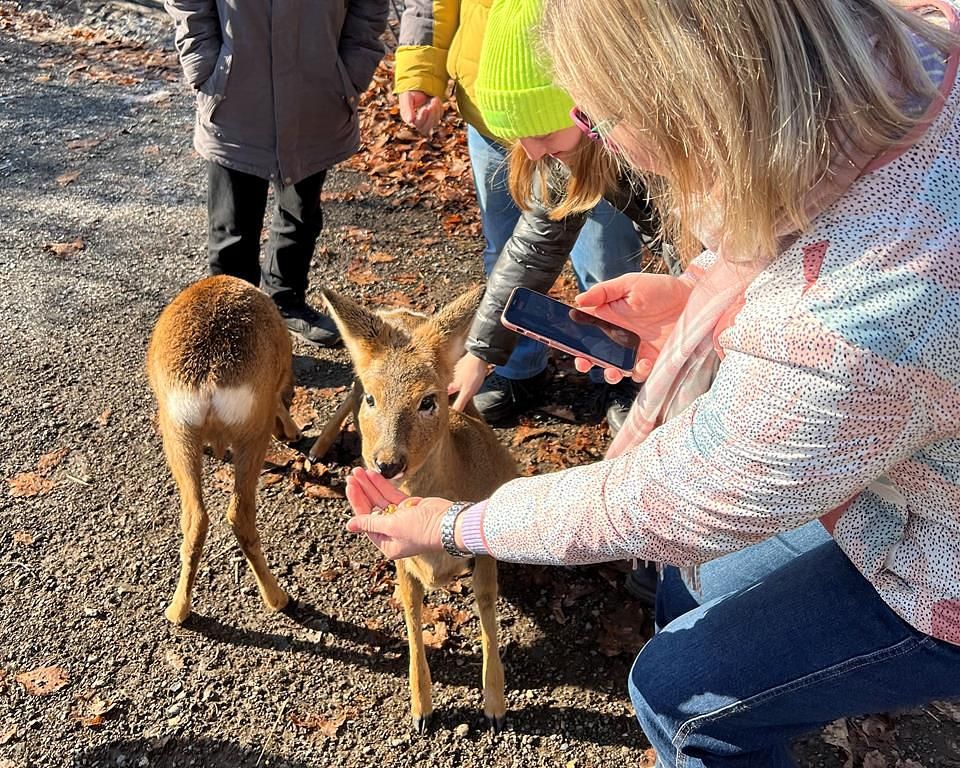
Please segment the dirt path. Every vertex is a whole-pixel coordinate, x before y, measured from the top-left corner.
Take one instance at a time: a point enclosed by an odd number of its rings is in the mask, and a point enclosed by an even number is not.
[[[642,765],[646,745],[632,716],[622,681],[648,627],[619,586],[622,575],[614,568],[569,570],[503,568],[501,619],[511,721],[508,731],[496,738],[481,728],[478,633],[469,586],[436,596],[430,660],[435,682],[436,728],[426,737],[412,735],[407,721],[405,641],[401,614],[391,602],[392,570],[365,541],[344,534],[345,505],[337,490],[357,451],[348,435],[324,468],[307,473],[295,452],[276,452],[277,467],[264,476],[259,512],[267,557],[299,605],[287,615],[266,615],[229,531],[215,513],[226,505],[225,468],[210,462],[207,480],[214,519],[196,589],[196,616],[183,628],[171,628],[161,616],[177,572],[176,496],[162,457],[142,365],[147,336],[160,309],[185,284],[203,275],[204,179],[189,144],[192,113],[168,52],[118,45],[86,27],[69,30],[63,16],[28,16],[0,3],[0,337],[0,419],[6,448],[0,462],[0,695],[0,768],[35,766],[431,766]],[[477,238],[447,235],[437,212],[378,199],[356,173],[334,172],[327,222],[313,276],[349,293],[395,303],[406,297],[422,309],[438,305],[480,275]],[[590,420],[582,379],[564,370],[554,387],[554,411],[501,432],[529,466],[548,468],[601,455],[603,427]],[[880,749],[871,767],[959,766],[960,726],[934,709],[858,725],[833,740],[854,745],[858,766],[869,749]],[[298,416],[317,428],[351,376],[345,352],[297,348]],[[804,765],[843,766],[846,753],[812,736],[797,746]],[[146,40],[168,34],[162,22],[132,20],[128,28]]]

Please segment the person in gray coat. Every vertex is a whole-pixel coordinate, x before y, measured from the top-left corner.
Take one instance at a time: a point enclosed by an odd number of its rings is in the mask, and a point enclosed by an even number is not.
[[[309,266],[322,225],[321,192],[328,168],[350,156],[359,146],[358,97],[368,86],[384,51],[380,38],[386,24],[388,0],[317,0],[313,2],[272,2],[268,0],[164,0],[176,27],[175,42],[186,83],[196,91],[195,149],[206,162],[208,178],[208,253],[210,274],[230,274],[262,287],[275,301],[291,331],[316,344],[331,345],[340,339],[332,320],[306,303]],[[258,256],[269,185],[275,192],[263,267]]]

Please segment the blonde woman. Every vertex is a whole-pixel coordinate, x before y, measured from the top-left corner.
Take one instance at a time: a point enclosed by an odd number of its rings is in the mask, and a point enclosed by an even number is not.
[[[542,34],[560,85],[570,92],[624,163],[663,180],[659,204],[676,242],[710,244],[686,271],[692,289],[607,460],[555,474],[519,479],[465,510],[442,499],[406,500],[379,476],[357,470],[347,492],[357,514],[348,529],[366,532],[390,558],[441,547],[521,562],[580,563],[635,556],[668,563],[657,598],[659,632],[638,655],[628,683],[638,718],[663,767],[789,766],[791,738],[840,717],[915,706],[936,698],[960,698],[960,259],[960,43],[956,8],[942,1],[908,7],[880,0],[547,0]],[[641,331],[659,309],[642,275],[598,285],[581,297],[581,305]],[[778,535],[820,522],[831,538],[793,552],[768,546]],[[370,517],[371,507],[401,502],[397,515]],[[699,585],[693,569],[706,562]]]

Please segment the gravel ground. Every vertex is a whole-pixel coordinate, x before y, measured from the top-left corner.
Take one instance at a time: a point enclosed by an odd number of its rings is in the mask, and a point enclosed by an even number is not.
[[[55,766],[464,766],[644,765],[646,744],[633,719],[622,681],[650,627],[620,587],[623,573],[615,567],[562,570],[503,566],[500,612],[510,714],[508,730],[496,737],[482,728],[479,645],[468,580],[430,600],[445,607],[434,625],[433,673],[437,724],[426,737],[412,734],[407,715],[406,654],[402,617],[392,597],[392,568],[365,542],[342,531],[347,505],[335,494],[358,451],[349,433],[328,459],[325,498],[297,481],[298,463],[264,476],[259,523],[268,560],[297,603],[283,615],[266,614],[231,534],[215,513],[226,504],[224,468],[210,461],[206,481],[213,522],[195,592],[195,614],[182,629],[169,626],[162,615],[178,570],[177,498],[162,456],[143,368],[146,340],[159,311],[184,285],[204,275],[204,177],[190,145],[191,103],[171,67],[168,25],[154,6],[46,4],[49,15],[28,16],[0,0],[0,340],[0,418],[7,448],[0,456],[0,476],[7,479],[0,503],[0,768]],[[423,309],[438,305],[480,275],[478,240],[445,234],[436,213],[423,208],[394,207],[363,193],[363,178],[337,170],[312,280],[372,300],[395,301],[399,292]],[[528,467],[549,468],[600,456],[604,431],[590,411],[585,382],[561,362],[549,411],[500,431]],[[849,726],[833,744],[853,744],[859,766],[869,748],[880,750],[871,767],[960,766],[960,728],[946,711],[931,709]],[[346,353],[295,347],[299,418],[314,435],[351,377]],[[843,750],[813,735],[797,745],[802,764],[830,768],[854,764]],[[357,230],[373,234],[364,247],[393,258],[369,263],[357,277]],[[108,46],[90,28],[122,34],[147,48]],[[22,675],[48,668],[38,682]],[[57,689],[35,696],[29,686]]]

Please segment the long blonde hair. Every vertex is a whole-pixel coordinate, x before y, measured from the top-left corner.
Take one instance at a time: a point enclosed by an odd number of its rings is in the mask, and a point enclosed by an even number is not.
[[[534,203],[547,208],[551,219],[559,220],[569,215],[588,211],[594,208],[605,192],[617,184],[617,160],[598,145],[584,136],[564,166],[551,158],[545,158],[535,161],[530,160],[518,142],[513,145],[508,160],[508,186],[512,197],[521,210],[529,210]]]
[[[635,144],[653,153],[664,178],[647,180],[668,235],[687,260],[699,249],[695,227],[708,196],[719,220],[725,253],[750,259],[775,255],[779,230],[800,231],[810,223],[804,200],[844,157],[846,147],[873,154],[895,145],[919,121],[906,105],[908,97],[937,98],[938,94],[919,61],[910,33],[916,33],[944,52],[958,44],[955,36],[887,0],[546,0],[541,33],[558,85],[569,91],[592,118],[621,124],[625,144]],[[907,92],[899,98],[889,94],[890,82],[898,80]]]

